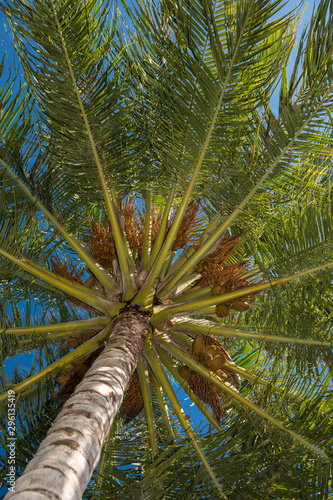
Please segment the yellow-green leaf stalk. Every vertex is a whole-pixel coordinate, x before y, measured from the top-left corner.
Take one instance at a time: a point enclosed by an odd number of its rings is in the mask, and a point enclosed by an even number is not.
[[[239,289],[219,296],[215,295],[211,297],[195,300],[177,305],[161,306],[154,308],[152,319],[152,325],[157,326],[168,318],[177,315],[185,313],[197,311],[204,308],[217,305],[248,295],[260,292],[268,289],[276,285],[288,282],[293,280],[321,270],[333,265],[333,261],[301,272],[264,283],[260,283]]]
[[[158,336],[158,345],[166,351],[171,354],[179,360],[185,363],[190,367],[208,380],[243,406],[247,407],[270,422],[276,427],[287,432],[295,439],[307,447],[319,454],[327,460],[329,460],[328,456],[321,450],[294,432],[288,429],[276,419],[261,409],[256,405],[248,400],[233,387],[231,385],[224,382],[211,371],[206,368],[205,366],[198,362],[187,353],[178,349],[159,335]]]
[[[191,332],[199,334],[202,333],[208,335],[239,338],[251,340],[255,340],[269,342],[278,342],[299,344],[320,346],[333,347],[333,339],[329,341],[298,338],[252,332],[246,332],[239,329],[233,328],[226,326],[215,326],[214,322],[209,325],[205,324],[200,324],[200,320],[196,321],[194,319],[190,321],[177,321],[173,328],[178,331],[185,332]]]
[[[80,257],[89,269],[106,289],[112,292],[119,290],[119,286],[107,271],[100,266],[84,247],[81,242],[76,239],[73,235],[69,234],[66,230],[38,199],[34,196],[9,166],[0,158],[0,163],[4,166],[10,175],[17,183],[28,198],[35,203],[48,219],[56,228],[61,236],[68,242],[71,247]]]
[[[211,287],[207,286],[205,287],[201,287],[196,289],[192,291],[188,291],[178,295],[171,300],[176,303],[180,303],[192,301],[196,299],[202,298],[207,296],[211,296]]]
[[[131,299],[136,291],[135,285],[128,261],[128,254],[123,233],[119,223],[113,199],[108,189],[102,166],[100,160],[97,149],[90,127],[88,119],[76,80],[73,69],[57,14],[54,4],[52,4],[52,8],[55,21],[62,46],[78,103],[92,150],[96,165],[101,184],[104,199],[112,230],[114,240],[117,252],[118,260],[121,271],[123,283],[123,297],[125,301]]]
[[[176,190],[176,183],[174,183],[169,194],[163,213],[158,232],[149,259],[147,267],[147,271],[150,272],[162,247],[165,237],[171,209],[175,194]]]
[[[24,391],[40,381],[46,378],[69,365],[81,357],[85,356],[104,346],[104,342],[110,334],[113,325],[113,321],[110,321],[108,325],[99,333],[86,342],[38,372],[32,375],[23,381],[10,388],[17,394]],[[0,396],[0,402],[6,400],[9,392],[7,391]]]
[[[155,459],[158,453],[157,443],[155,429],[155,425],[153,409],[152,403],[148,369],[143,360],[138,364],[137,368],[144,405],[145,414],[147,426],[148,428],[149,438],[153,459]]]
[[[143,246],[142,251],[141,266],[141,270],[147,268],[149,258],[150,254],[151,240],[151,235],[152,213],[152,200],[151,191],[147,189],[145,200],[145,212],[144,233]]]
[[[60,338],[83,332],[93,331],[97,329],[100,329],[105,326],[110,322],[110,318],[105,316],[100,316],[98,317],[68,322],[52,324],[24,327],[2,328],[0,330],[0,334],[13,335],[17,336],[22,335],[46,335],[50,339],[54,340]]]
[[[115,315],[115,313],[119,312],[119,305],[121,304],[112,303],[103,298],[94,295],[89,293],[90,289],[86,287],[85,291],[73,285],[70,280],[64,281],[63,279],[59,280],[57,275],[48,270],[47,274],[41,266],[31,265],[26,258],[19,259],[4,250],[0,249],[0,255],[2,255],[20,267],[25,271],[42,280],[48,283],[59,290],[67,294],[76,298],[101,312],[107,313],[110,315]]]
[[[154,389],[160,409],[161,409],[162,417],[166,426],[168,434],[172,442],[175,438],[171,423],[170,421],[168,409],[165,400],[162,390],[154,376],[152,378]]]
[[[159,383],[160,383],[178,418],[180,423],[208,473],[217,489],[219,496],[225,500],[227,500],[216,477],[210,465],[199,444],[195,433],[191,427],[187,418],[165,373],[158,360],[157,352],[153,350],[151,340],[147,337],[144,355],[148,362]]]
[[[171,374],[182,388],[185,392],[191,399],[201,412],[214,427],[220,432],[224,430],[220,424],[207,407],[196,395],[190,387],[188,383],[181,377],[178,371],[173,364],[166,353],[160,349],[158,352],[160,358],[164,365]]]

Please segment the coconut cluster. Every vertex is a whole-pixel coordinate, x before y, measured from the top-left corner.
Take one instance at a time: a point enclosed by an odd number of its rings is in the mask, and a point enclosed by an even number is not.
[[[193,340],[191,352],[194,359],[198,361],[224,381],[232,384],[238,388],[240,385],[240,380],[238,376],[226,368],[225,361],[231,361],[229,354],[217,340],[207,335],[198,334]],[[211,407],[216,418],[220,420],[223,414],[223,408],[228,399],[223,392],[201,375],[185,365],[178,367],[179,374],[187,383],[197,397],[206,404]]]

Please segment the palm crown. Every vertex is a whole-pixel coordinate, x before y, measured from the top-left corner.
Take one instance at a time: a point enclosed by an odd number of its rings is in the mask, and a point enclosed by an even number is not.
[[[164,1],[122,6],[123,18],[115,6],[95,1],[20,0],[3,4],[26,81],[23,86],[3,72],[0,164],[2,180],[1,202],[2,359],[31,350],[37,352],[31,374],[15,373],[12,382],[3,374],[4,403],[11,389],[18,395],[19,433],[34,435],[33,415],[38,407],[40,440],[45,434],[47,421],[55,417],[62,405],[57,400],[69,399],[62,409],[70,416],[71,408],[85,393],[108,384],[106,371],[123,370],[108,349],[126,350],[124,375],[116,387],[117,399],[96,437],[86,445],[97,448],[77,486],[83,491],[98,460],[99,468],[86,493],[115,498],[294,498],[303,491],[314,491],[314,498],[327,498],[330,488],[330,467],[332,440],[332,344],[331,321],[332,302],[331,135],[332,79],[331,2],[322,1],[299,40],[294,68],[287,74],[287,67],[295,39],[297,13],[278,18],[280,2],[245,1],[239,2]],[[209,428],[202,426],[194,431],[174,392],[179,384],[203,413]],[[279,90],[279,112],[274,114],[269,103]],[[20,467],[28,460],[22,439],[18,458]],[[149,441],[149,452],[142,444],[142,436]],[[120,421],[110,416],[119,409]],[[100,377],[92,390],[92,376]],[[121,335],[124,328],[129,330],[127,340]],[[29,454],[36,448],[33,439]]]

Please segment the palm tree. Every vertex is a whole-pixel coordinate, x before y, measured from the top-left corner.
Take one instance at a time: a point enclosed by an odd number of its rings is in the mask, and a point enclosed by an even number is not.
[[[16,398],[18,427],[36,453],[6,498],[80,498],[88,485],[86,497],[127,498],[327,498],[331,487],[332,409],[332,291],[331,110],[333,99],[331,23],[333,4],[322,0],[299,40],[293,69],[288,71],[298,20],[297,12],[278,18],[281,1],[164,1],[122,6],[122,15],[115,5],[99,1],[19,0],[3,3],[24,78],[5,76],[1,89],[1,203],[2,359],[21,353],[36,352],[30,375],[16,372],[10,381],[2,369],[3,404]],[[200,410],[209,425],[194,429],[176,395],[180,386]],[[27,442],[18,440],[18,466],[27,461]],[[275,113],[270,105],[278,94],[279,108]],[[44,438],[37,450],[35,433]],[[98,463],[93,483],[89,481]]]

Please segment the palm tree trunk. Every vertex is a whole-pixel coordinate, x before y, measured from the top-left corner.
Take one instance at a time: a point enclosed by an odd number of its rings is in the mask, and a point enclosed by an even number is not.
[[[119,315],[104,349],[80,383],[55,420],[46,437],[39,447],[35,456],[27,466],[23,474],[15,483],[15,492],[9,491],[4,499],[37,500],[80,500],[83,493],[99,460],[102,448],[112,423],[122,403],[124,392],[127,388],[131,376],[141,359],[145,338],[148,333],[149,317],[134,310],[127,310]]]

